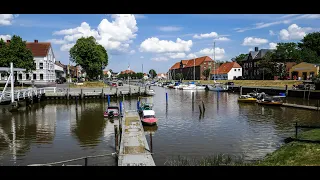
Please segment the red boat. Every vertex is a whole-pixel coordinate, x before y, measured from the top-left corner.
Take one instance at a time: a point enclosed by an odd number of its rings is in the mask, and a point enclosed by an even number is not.
[[[142,115],[141,120],[144,125],[156,125],[157,123],[157,118],[155,116],[155,112],[152,110],[143,110],[143,111]]]
[[[118,117],[120,115],[119,111],[119,107],[115,106],[108,106],[108,107],[104,113],[104,117],[112,118],[113,117]]]

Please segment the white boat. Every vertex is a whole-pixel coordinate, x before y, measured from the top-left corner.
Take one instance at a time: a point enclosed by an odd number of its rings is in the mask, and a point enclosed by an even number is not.
[[[183,89],[184,87],[188,87],[188,84],[180,84],[176,89],[184,90]]]
[[[194,84],[190,84],[186,87],[181,88],[184,90],[196,90],[197,86]]]
[[[197,88],[195,89],[200,90],[205,90],[206,86],[202,86],[200,85],[195,87]]]
[[[209,91],[216,91],[223,92],[228,91],[228,86],[222,85],[224,84],[216,83],[213,85],[207,85]]]
[[[155,91],[152,89],[147,89],[146,92],[147,95],[151,96],[155,95]]]

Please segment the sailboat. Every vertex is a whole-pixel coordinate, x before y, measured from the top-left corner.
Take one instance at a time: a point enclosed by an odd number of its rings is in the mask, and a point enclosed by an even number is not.
[[[215,63],[215,62],[214,63],[214,84],[212,85],[207,85],[208,90],[211,91],[217,91],[221,92],[228,91],[228,87],[224,85],[221,83],[216,82],[215,77],[216,70]],[[215,55],[215,41],[214,44],[214,48],[213,46],[214,52],[213,50],[213,55],[214,57],[213,58],[216,62]]]

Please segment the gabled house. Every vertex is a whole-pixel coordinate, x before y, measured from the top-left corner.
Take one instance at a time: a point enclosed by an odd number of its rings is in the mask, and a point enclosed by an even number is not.
[[[228,63],[224,63],[219,67],[215,70],[214,68],[211,72],[211,79],[222,80],[234,80],[234,79],[242,76],[242,67],[236,62],[226,62]]]
[[[176,74],[181,73],[183,74],[183,79],[188,80],[193,80],[195,77],[195,80],[205,80],[206,77],[202,74],[204,70],[209,69],[213,69],[214,67],[214,61],[208,56],[204,56],[198,58],[186,60],[181,60],[181,61],[174,64],[169,70],[169,76],[171,79],[175,79]]]
[[[313,77],[317,76],[320,72],[320,64],[316,64],[303,62],[292,67],[289,72],[290,78],[290,79],[303,80],[308,80],[312,78]]]
[[[158,73],[156,78],[159,79],[167,79],[167,74],[165,73]]]

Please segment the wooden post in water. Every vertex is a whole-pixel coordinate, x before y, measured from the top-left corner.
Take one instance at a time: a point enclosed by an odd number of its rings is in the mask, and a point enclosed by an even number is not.
[[[295,128],[295,137],[297,140],[298,132],[298,127],[296,126],[298,126],[296,121]]]
[[[240,86],[240,95],[242,95],[242,86]]]
[[[86,157],[85,160],[85,166],[89,165],[88,164],[88,157]]]
[[[116,125],[114,125],[115,140],[115,150],[118,155],[119,146],[118,141],[118,126]]]
[[[192,104],[194,104],[194,92],[192,92]]]
[[[166,104],[168,104],[168,93],[166,93]]]
[[[75,98],[76,106],[76,110],[78,107],[78,96],[76,96]]]
[[[104,91],[102,87],[101,98],[105,99],[104,98]]]
[[[153,148],[152,137],[152,133],[150,131],[150,152],[153,153]]]
[[[205,106],[203,101],[202,100],[203,109],[203,113],[205,113]]]
[[[199,104],[199,109],[201,115],[202,113],[201,104],[200,106]]]
[[[120,116],[119,123],[119,146],[118,144],[119,148],[117,149],[120,149],[121,140],[122,136],[122,126],[120,125],[121,123],[120,124],[121,118]]]
[[[83,100],[83,89],[81,87],[81,100]]]
[[[304,100],[305,98],[305,92],[307,91],[303,90],[304,92]]]
[[[69,100],[69,88],[67,91],[67,100]]]

